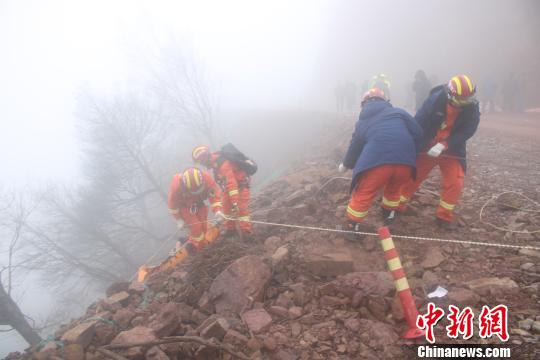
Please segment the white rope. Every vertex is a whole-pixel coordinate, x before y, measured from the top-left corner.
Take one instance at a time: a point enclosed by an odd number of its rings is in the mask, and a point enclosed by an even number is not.
[[[451,243],[472,245],[481,246],[487,246],[504,248],[515,249],[521,249],[540,250],[540,247],[521,245],[500,244],[472,241],[451,239],[447,239],[424,237],[404,235],[392,235],[393,238],[398,238],[425,241],[431,241]],[[276,223],[253,220],[251,220],[250,223],[256,224],[274,226],[292,228],[309,230],[325,232],[344,233],[371,236],[378,236],[378,233],[366,232],[360,232],[348,230],[335,229],[318,227]],[[225,217],[228,220],[233,221],[237,219]]]
[[[487,200],[481,208],[479,214],[479,218],[481,222],[498,230],[513,233],[526,234],[530,234],[539,233],[540,230],[535,230],[531,231],[525,230],[514,230],[507,228],[501,227],[491,223],[483,219],[484,209],[493,201],[499,199],[502,195],[507,194],[514,194],[522,197],[528,200],[538,207],[540,207],[539,203],[521,193],[513,191],[507,191],[493,196]],[[530,209],[524,209],[507,205],[504,205],[517,210],[529,212],[540,213],[540,210]]]

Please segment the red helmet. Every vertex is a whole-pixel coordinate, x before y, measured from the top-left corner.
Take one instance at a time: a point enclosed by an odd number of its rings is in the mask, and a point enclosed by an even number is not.
[[[192,154],[192,158],[194,162],[204,164],[208,162],[210,158],[211,154],[209,147],[202,145],[204,146],[199,146],[193,149]]]
[[[387,101],[384,91],[378,88],[373,88],[369,90],[363,95],[361,104],[362,106],[367,102],[377,99],[381,99],[382,100]]]
[[[448,98],[453,105],[460,107],[464,106],[469,105],[475,102],[476,86],[472,82],[468,76],[464,75],[458,75],[451,78],[447,85]]]
[[[185,189],[192,194],[198,194],[202,192],[205,188],[204,179],[202,173],[199,169],[195,168],[187,168],[182,174],[181,179],[184,190]]]

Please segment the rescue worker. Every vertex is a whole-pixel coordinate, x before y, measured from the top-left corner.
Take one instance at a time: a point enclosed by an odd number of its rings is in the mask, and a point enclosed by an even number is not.
[[[211,208],[217,217],[219,223],[223,218],[221,198],[221,191],[210,174],[193,167],[187,169],[183,173],[174,175],[172,181],[168,198],[168,205],[170,212],[177,221],[178,228],[188,227],[189,233],[188,244],[196,250],[200,250],[206,246],[205,236],[207,231],[208,207],[205,203],[207,199],[210,203]],[[181,244],[177,242],[177,251]]]
[[[372,78],[371,87],[372,88],[377,88],[383,91],[385,95],[386,99],[390,100],[390,81],[387,76],[383,73],[381,73],[376,75]]]
[[[433,168],[438,165],[442,174],[440,202],[436,214],[437,223],[440,227],[449,230],[454,228],[454,209],[462,192],[464,174],[466,170],[466,141],[476,133],[480,118],[479,105],[475,98],[476,87],[467,75],[459,75],[451,78],[447,85],[440,85],[431,90],[430,95],[414,117],[423,130],[422,150],[418,156],[416,164],[417,172],[416,180],[411,180],[402,187],[400,210],[404,210],[408,201]]]
[[[244,236],[252,234],[252,226],[250,222],[249,210],[250,188],[250,176],[235,162],[225,159],[219,151],[212,153],[208,146],[198,146],[193,150],[192,155],[193,161],[213,170],[214,177],[223,190],[222,200],[224,213],[226,218],[234,218],[238,220],[240,230]],[[235,225],[235,221],[226,219],[224,224],[226,231],[224,236],[230,236],[236,233]]]
[[[400,204],[400,187],[413,177],[416,161],[416,154],[422,138],[422,130],[414,120],[405,110],[393,107],[387,99],[383,91],[374,87],[364,94],[361,104],[362,108],[347,152],[342,163],[338,167],[338,172],[343,172],[347,169],[354,169],[351,186],[352,195],[347,208],[348,224],[349,230],[356,231],[361,231],[360,223],[364,220],[373,201],[379,192],[383,190],[382,206],[383,219],[385,223],[389,223],[395,219],[396,211]]]

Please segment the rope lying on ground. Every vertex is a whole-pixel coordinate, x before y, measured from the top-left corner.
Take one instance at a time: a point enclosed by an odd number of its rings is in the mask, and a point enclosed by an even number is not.
[[[502,196],[506,194],[514,194],[522,197],[526,199],[531,202],[538,207],[540,207],[540,204],[532,199],[518,192],[512,191],[507,191],[493,196],[487,200],[481,208],[479,215],[481,222],[498,230],[512,233],[529,234],[540,233],[540,230],[529,231],[519,230],[514,230],[498,226],[487,221],[483,219],[483,215],[484,211],[488,204],[498,199]],[[536,213],[540,213],[540,210],[530,209],[524,209],[506,204],[504,205],[508,207],[516,210]]]

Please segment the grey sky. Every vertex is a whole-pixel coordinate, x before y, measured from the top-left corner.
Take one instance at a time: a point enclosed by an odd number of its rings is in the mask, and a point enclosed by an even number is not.
[[[165,44],[172,40],[191,43],[197,56],[204,62],[218,92],[222,106],[234,106],[247,103],[253,106],[271,103],[292,106],[299,100],[299,90],[288,85],[303,86],[308,81],[313,64],[317,57],[319,35],[324,19],[322,9],[327,5],[309,1],[274,1],[265,5],[250,1],[44,1],[0,1],[0,47],[4,56],[0,57],[0,158],[2,183],[25,182],[47,179],[68,181],[77,170],[79,158],[74,117],[76,96],[84,87],[100,94],[112,94],[127,88],[139,79],[140,71],[146,61],[152,61],[150,48],[158,44]]]

